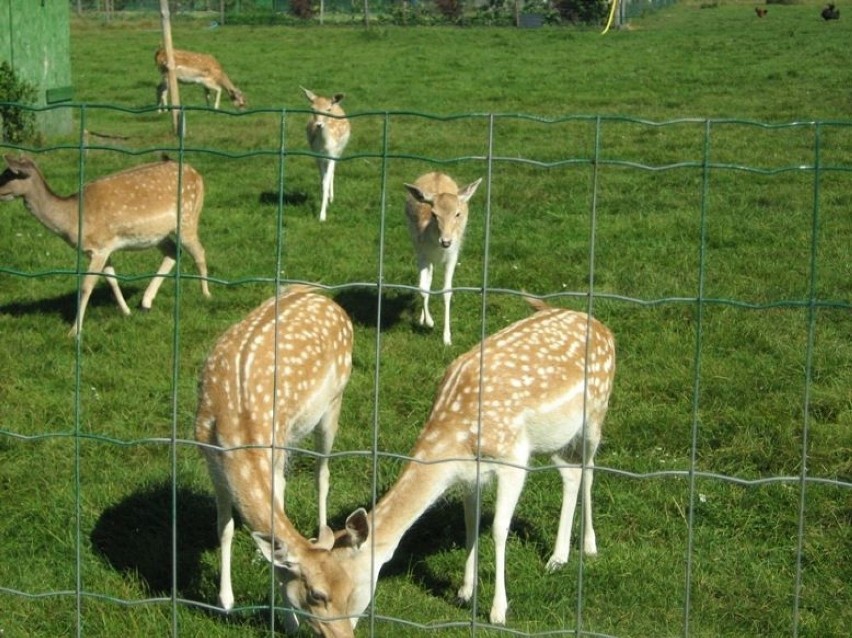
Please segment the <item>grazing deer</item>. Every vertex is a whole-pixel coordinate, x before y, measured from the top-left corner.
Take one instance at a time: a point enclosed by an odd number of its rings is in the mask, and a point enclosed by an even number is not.
[[[405,184],[408,194],[406,208],[409,229],[414,246],[419,274],[419,286],[423,302],[419,323],[431,328],[435,325],[429,310],[429,300],[435,264],[444,263],[444,320],[443,343],[451,346],[450,309],[452,293],[452,282],[468,219],[468,202],[481,182],[481,178],[460,190],[454,180],[445,174],[431,171],[419,177],[414,184]]]
[[[239,109],[245,108],[247,104],[243,93],[233,84],[216,59],[211,55],[175,49],[173,53],[177,81],[186,84],[199,84],[204,87],[206,103],[210,106],[210,97],[211,91],[215,93],[214,109],[219,109],[222,90],[226,90],[235,107]],[[157,103],[160,107],[160,112],[164,111],[167,104],[166,96],[168,91],[168,69],[166,51],[161,47],[155,52],[155,62],[157,67],[162,75],[162,79],[157,88]]]
[[[307,138],[312,151],[318,155],[316,160],[320,176],[322,192],[322,200],[320,214],[320,221],[326,221],[328,204],[334,200],[334,178],[336,161],[342,154],[349,140],[351,129],[350,123],[339,104],[344,98],[344,94],[339,93],[330,98],[319,96],[302,87],[303,92],[311,104],[312,114],[306,126]]]
[[[216,493],[218,531],[221,547],[220,605],[229,611],[235,602],[231,582],[231,547],[234,530],[233,507],[238,509],[259,548],[271,562],[285,550],[289,558],[276,571],[290,605],[317,615],[309,621],[318,632],[327,636],[353,636],[351,621],[332,618],[338,614],[331,598],[330,585],[320,573],[318,581],[310,565],[328,558],[335,538],[326,524],[329,483],[328,457],[337,430],[343,392],[352,371],[353,328],[349,317],[337,304],[306,286],[293,286],[262,304],[221,336],[207,360],[202,373],[195,432],[207,462]],[[311,543],[299,534],[284,513],[285,471],[289,448],[313,432],[319,454],[316,475],[319,504],[319,540]],[[299,623],[292,613],[287,616],[287,630],[295,630]],[[303,570],[299,567],[304,554],[313,558]],[[311,588],[304,587],[304,579],[311,577]],[[335,577],[333,564],[329,576]]]
[[[135,167],[97,179],[85,185],[81,192],[67,197],[58,196],[52,190],[34,161],[30,158],[5,155],[8,167],[0,178],[0,202],[22,197],[27,209],[49,230],[64,239],[71,247],[79,249],[91,259],[81,287],[80,305],[70,335],[75,336],[81,332],[87,304],[99,275],[105,275],[122,313],[129,315],[130,311],[120,289],[110,257],[114,251],[143,249],[156,246],[164,255],[161,265],[144,293],[141,306],[145,310],[150,309],[164,278],[176,264],[177,247],[172,237],[179,232],[178,239],[194,260],[201,275],[200,282],[204,296],[209,297],[205,252],[198,236],[198,226],[204,199],[204,183],[200,174],[188,164],[165,160]],[[180,224],[177,213],[179,202],[181,207]],[[78,218],[82,209],[82,225]]]
[[[505,549],[511,520],[525,480],[531,455],[547,453],[560,472],[563,484],[563,498],[554,551],[547,563],[547,571],[557,570],[568,561],[571,527],[579,490],[583,486],[584,552],[591,555],[597,553],[591,498],[594,460],[615,374],[615,345],[613,335],[603,324],[583,313],[554,308],[530,299],[536,313],[501,330],[455,360],[444,375],[428,419],[398,480],[368,515],[362,508],[350,515],[331,552],[337,567],[342,567],[349,577],[343,581],[335,571],[335,600],[349,600],[347,614],[356,620],[368,605],[375,588],[380,568],[390,560],[406,531],[452,484],[465,483],[470,491],[464,502],[468,556],[459,597],[467,602],[474,593],[477,519],[477,483],[496,476],[497,490],[493,527],[495,550],[495,590],[490,615],[491,623],[504,624],[506,616]],[[316,569],[330,569],[328,560]]]

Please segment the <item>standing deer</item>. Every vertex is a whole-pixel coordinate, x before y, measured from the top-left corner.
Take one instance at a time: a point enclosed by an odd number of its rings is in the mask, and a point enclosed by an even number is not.
[[[477,517],[477,483],[496,476],[497,490],[493,527],[495,550],[495,586],[490,622],[504,625],[507,608],[505,581],[505,550],[511,519],[524,484],[531,455],[548,453],[561,474],[563,485],[562,505],[554,551],[547,563],[547,571],[557,570],[568,561],[571,528],[579,490],[583,486],[584,552],[593,556],[597,551],[592,515],[591,494],[594,462],[615,373],[615,345],[613,335],[603,324],[583,313],[549,307],[540,301],[528,300],[538,312],[494,334],[456,360],[447,368],[427,421],[396,484],[379,500],[371,514],[360,508],[350,515],[331,552],[336,567],[342,567],[349,576],[344,580],[325,563],[317,569],[328,569],[335,579],[334,600],[348,600],[347,614],[355,620],[366,609],[375,589],[380,568],[390,560],[405,533],[450,486],[463,482],[470,490],[464,501],[468,556],[459,597],[468,602],[474,593]],[[279,564],[286,565],[286,552],[280,553]]]
[[[468,219],[468,202],[481,182],[481,178],[460,190],[454,180],[445,174],[431,171],[419,177],[414,184],[404,184],[408,192],[406,211],[409,229],[416,255],[419,274],[419,286],[423,303],[419,323],[431,328],[435,325],[429,310],[429,301],[435,264],[444,264],[444,320],[443,343],[451,346],[450,308],[452,293],[452,282]]]
[[[344,98],[344,94],[339,93],[330,98],[319,96],[302,87],[303,92],[311,104],[312,114],[306,126],[307,138],[312,151],[317,154],[316,160],[320,176],[322,192],[322,200],[320,214],[320,221],[326,221],[328,204],[334,200],[334,178],[336,161],[342,154],[349,140],[351,129],[350,123],[339,104]]]
[[[226,90],[236,108],[241,109],[246,108],[246,101],[242,92],[233,84],[216,59],[213,55],[174,49],[173,53],[176,77],[179,82],[187,84],[199,84],[204,87],[206,104],[210,106],[210,97],[211,91],[215,93],[214,109],[219,109],[222,90]],[[166,98],[168,91],[168,69],[166,51],[161,47],[155,52],[155,63],[163,78],[157,88],[157,103],[160,107],[160,112],[164,111],[167,104]]]
[[[143,249],[156,246],[164,255],[161,265],[144,293],[141,306],[145,310],[150,309],[163,280],[176,263],[177,247],[172,236],[177,234],[181,244],[193,258],[199,270],[202,293],[209,298],[205,252],[198,236],[198,226],[204,199],[204,183],[200,174],[188,164],[165,160],[135,167],[97,179],[85,185],[81,192],[67,197],[56,196],[33,159],[5,155],[8,167],[0,177],[0,201],[8,201],[21,196],[27,209],[49,230],[58,235],[74,248],[79,248],[91,259],[82,283],[79,308],[70,335],[75,336],[81,332],[87,304],[99,275],[105,275],[122,313],[129,315],[130,311],[120,289],[110,257],[114,251]],[[178,235],[178,205],[181,210]],[[82,210],[83,219],[80,225],[79,215]]]
[[[202,373],[195,432],[207,462],[216,493],[218,534],[221,546],[221,569],[219,602],[226,611],[235,604],[231,581],[231,548],[234,531],[233,507],[238,509],[259,548],[271,562],[283,541],[291,551],[292,560],[275,570],[290,605],[316,615],[308,620],[317,632],[326,636],[353,636],[350,620],[335,618],[346,611],[335,607],[329,581],[341,569],[333,565],[318,573],[312,564],[327,561],[335,539],[326,524],[329,483],[328,458],[337,429],[342,397],[352,370],[353,327],[347,315],[337,304],[306,286],[293,286],[262,304],[221,336],[207,360]],[[313,543],[300,535],[284,513],[285,472],[289,449],[313,432],[319,454],[316,477],[319,505],[319,539]],[[287,631],[295,631],[299,622],[293,613],[287,615]],[[312,557],[305,568],[300,570],[303,555]],[[310,588],[303,583],[310,578]]]

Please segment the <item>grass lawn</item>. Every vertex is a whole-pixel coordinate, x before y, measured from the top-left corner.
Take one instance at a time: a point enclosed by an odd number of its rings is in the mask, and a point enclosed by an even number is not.
[[[581,559],[576,538],[568,566],[553,575],[543,569],[555,538],[561,491],[557,472],[536,460],[517,508],[507,551],[508,627],[487,624],[493,589],[492,494],[484,493],[479,594],[473,609],[455,604],[464,564],[464,528],[460,495],[453,489],[412,528],[380,579],[371,615],[359,623],[358,636],[576,635],[630,637],[846,636],[852,621],[852,383],[852,20],[822,21],[819,2],[774,6],[759,20],[751,2],[685,3],[632,20],[629,28],[601,36],[599,29],[564,28],[209,27],[209,21],[177,20],[172,28],[176,47],[214,53],[250,102],[247,112],[206,111],[200,87],[182,87],[188,134],[182,142],[172,134],[169,117],[153,110],[158,75],[152,59],[161,37],[157,17],[71,23],[76,133],[30,149],[57,194],[71,194],[84,181],[169,153],[193,164],[205,178],[206,196],[200,231],[210,270],[212,299],[202,298],[191,258],[164,284],[151,312],[121,316],[104,281],[93,294],[80,342],[65,337],[76,310],[75,254],[15,202],[1,205],[0,232],[0,629],[1,637],[268,636],[281,629],[269,609],[270,572],[243,528],[234,546],[235,612],[226,618],[215,611],[219,566],[211,483],[192,439],[197,377],[215,338],[287,281],[321,282],[351,315],[356,329],[353,377],[347,390],[331,470],[330,517],[334,527],[391,486],[428,413],[445,366],[483,337],[528,314],[519,291],[549,296],[555,305],[593,311],[617,336],[618,368],[593,489],[599,556]],[[419,329],[415,265],[403,213],[406,183],[437,168],[466,184],[482,176],[455,280],[452,347],[441,345],[441,298],[434,299],[435,331]],[[353,130],[325,224],[318,223],[321,186],[305,139],[306,103],[300,85],[322,94],[342,92]],[[316,506],[312,456],[295,455],[288,473],[287,513],[306,535],[315,534]],[[160,258],[149,251],[113,256],[129,305],[136,306]],[[127,138],[89,138],[93,148],[81,154],[80,130]]]

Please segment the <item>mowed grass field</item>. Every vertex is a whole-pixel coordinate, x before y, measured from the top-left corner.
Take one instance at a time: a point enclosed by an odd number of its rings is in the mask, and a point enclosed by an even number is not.
[[[272,576],[244,528],[233,546],[236,610],[228,618],[215,611],[219,569],[212,490],[202,459],[192,443],[198,372],[217,337],[288,280],[320,283],[351,314],[356,329],[354,374],[347,390],[331,470],[330,518],[334,527],[390,488],[428,413],[445,366],[483,337],[530,313],[519,291],[547,296],[554,305],[591,311],[613,330],[619,347],[616,381],[599,453],[593,499],[599,556],[581,559],[576,534],[569,564],[557,574],[544,572],[556,533],[561,491],[558,473],[537,459],[517,508],[507,551],[508,622],[505,629],[487,626],[493,588],[492,493],[484,493],[478,600],[473,609],[455,604],[464,564],[464,526],[459,493],[451,489],[408,534],[380,580],[373,606],[356,631],[359,636],[583,635],[629,637],[846,636],[852,621],[852,124],[852,18],[823,23],[818,2],[772,6],[758,20],[751,3],[683,4],[631,21],[631,28],[601,36],[598,29],[323,28],[209,27],[209,19],[174,21],[175,46],[215,54],[250,102],[244,113],[205,111],[202,89],[182,86],[188,133],[182,142],[172,134],[169,117],[152,110],[158,74],[152,58],[161,37],[158,18],[73,21],[71,32],[76,133],[23,151],[35,156],[56,193],[71,194],[84,181],[155,158],[163,151],[193,164],[206,178],[206,200],[200,228],[210,270],[212,299],[202,298],[191,259],[183,255],[181,276],[165,282],[151,312],[122,317],[103,281],[95,291],[79,343],[66,337],[76,306],[75,254],[15,202],[0,207],[0,632],[3,638],[74,636],[269,636],[281,630],[269,607]],[[419,329],[415,265],[404,219],[404,184],[436,168],[465,183],[481,177],[456,278],[452,347],[441,345],[441,299],[434,299],[435,331]],[[303,134],[308,107],[299,86],[324,94],[343,92],[353,129],[326,224],[319,224],[319,180]],[[317,531],[312,456],[300,453],[288,469],[287,512],[305,536]],[[113,256],[128,303],[135,308],[160,259],[154,251]],[[126,139],[91,137],[87,153],[80,152],[81,129]]]

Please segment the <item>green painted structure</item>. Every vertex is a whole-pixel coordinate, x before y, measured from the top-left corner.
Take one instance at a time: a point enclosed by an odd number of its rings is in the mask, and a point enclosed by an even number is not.
[[[35,106],[60,106],[70,102],[73,97],[70,51],[70,6],[68,0],[0,0],[0,60],[8,61],[19,78],[35,86],[38,92],[38,102]],[[72,108],[55,108],[38,112],[36,120],[38,130],[45,135],[70,133],[72,126]]]

